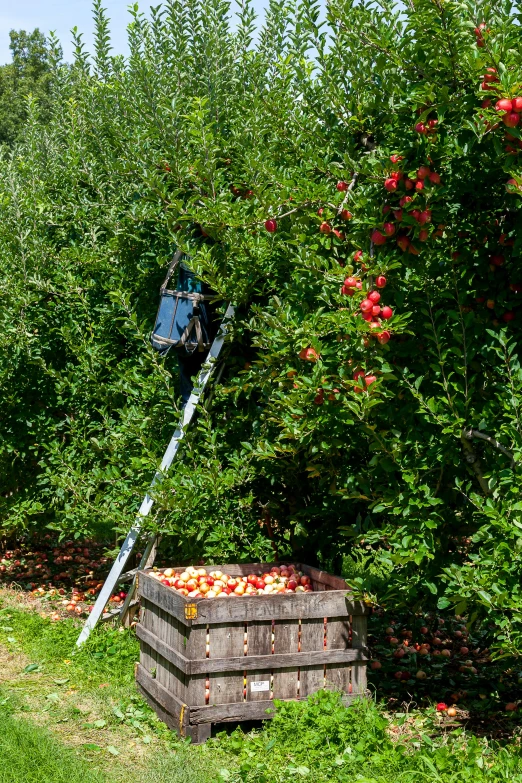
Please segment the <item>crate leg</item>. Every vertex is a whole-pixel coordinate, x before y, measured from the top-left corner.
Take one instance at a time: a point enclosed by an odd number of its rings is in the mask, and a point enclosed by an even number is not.
[[[202,723],[200,724],[194,724],[187,727],[186,732],[186,736],[190,736],[193,744],[204,744],[211,736],[212,723]]]

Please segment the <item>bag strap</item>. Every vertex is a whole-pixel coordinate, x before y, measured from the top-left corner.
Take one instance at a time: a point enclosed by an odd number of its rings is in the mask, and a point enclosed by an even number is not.
[[[163,293],[166,289],[168,284],[171,277],[178,265],[183,253],[181,250],[176,251],[170,264],[167,273],[164,283],[161,287],[160,292]]]

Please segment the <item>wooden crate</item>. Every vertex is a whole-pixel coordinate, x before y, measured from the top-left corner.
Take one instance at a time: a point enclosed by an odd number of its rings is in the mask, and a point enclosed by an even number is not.
[[[138,591],[141,599],[141,618],[136,630],[140,641],[140,662],[136,667],[136,678],[139,689],[163,721],[182,736],[191,737],[193,742],[204,742],[210,735],[212,722],[269,719],[274,700],[299,700],[323,688],[343,691],[348,701],[364,694],[366,689],[366,633],[368,608],[363,602],[351,601],[345,580],[299,563],[297,567],[311,578],[314,592],[219,599],[188,599],[144,572],[139,575]],[[265,573],[273,564],[209,566],[233,576]]]

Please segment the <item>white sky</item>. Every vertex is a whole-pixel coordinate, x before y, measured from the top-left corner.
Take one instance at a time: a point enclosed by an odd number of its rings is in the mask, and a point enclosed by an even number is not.
[[[53,29],[61,41],[66,61],[71,59],[72,51],[70,30],[75,26],[83,33],[87,48],[91,51],[93,25],[91,13],[91,0],[16,0],[12,6],[4,0],[0,5],[0,64],[11,61],[11,54],[9,50],[9,30],[14,29],[24,29],[30,32],[37,27],[46,34]],[[128,8],[130,4],[129,0],[104,0],[103,5],[106,9],[111,20],[112,45],[116,54],[126,53],[126,29],[129,19]],[[142,10],[147,10],[150,5],[159,5],[160,1],[143,0],[139,3]],[[254,0],[255,9],[261,13],[267,4],[267,0]]]

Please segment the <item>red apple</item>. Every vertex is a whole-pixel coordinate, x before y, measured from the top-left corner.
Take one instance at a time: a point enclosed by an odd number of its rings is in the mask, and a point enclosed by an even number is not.
[[[398,186],[398,182],[397,180],[390,177],[385,180],[384,185],[385,189],[389,192],[394,192],[397,190]]]
[[[441,180],[441,179],[439,174],[435,172],[431,172],[429,175],[429,179],[431,183],[436,184],[440,184]]]
[[[384,245],[386,241],[386,236],[381,233],[378,229],[374,229],[371,235],[371,242],[375,245]]]
[[[345,209],[341,211],[341,218],[345,220],[349,220],[352,219],[353,215],[352,214],[349,210]]]
[[[371,669],[374,670],[378,670],[382,668],[382,665],[380,661],[373,661],[371,664]]]
[[[447,710],[447,706],[446,704],[441,702],[436,705],[436,710],[439,712],[443,712]]]
[[[267,232],[271,233],[275,233],[277,230],[277,224],[276,220],[272,219],[269,219],[265,221],[264,225]]]
[[[513,128],[517,126],[520,120],[519,114],[515,112],[510,112],[505,114],[502,118],[502,122],[508,127]]]
[[[348,190],[348,185],[347,183],[343,181],[339,181],[338,183],[337,181],[336,189],[340,192],[344,192]]]
[[[368,298],[362,301],[360,305],[360,308],[363,313],[371,313],[374,304],[372,300]]]
[[[518,97],[513,99],[512,104],[512,110],[516,112],[522,112],[522,97]]]
[[[299,358],[307,361],[311,361],[316,362],[319,357],[319,355],[312,346],[301,350],[299,354]]]
[[[385,331],[378,333],[377,336],[378,341],[381,345],[385,345],[391,339],[391,335],[389,331],[385,330]]]
[[[513,108],[513,103],[511,99],[504,98],[497,101],[494,108],[498,111],[511,112]]]
[[[388,306],[384,306],[381,311],[381,313],[382,317],[386,320],[390,319],[393,315],[393,313],[392,309]]]
[[[320,224],[319,229],[321,233],[327,234],[331,233],[332,229],[329,223],[325,221],[324,221]]]
[[[379,275],[376,279],[375,283],[378,288],[383,288],[385,287],[387,282],[386,278],[382,275]]]
[[[425,124],[421,122],[420,122],[415,125],[415,131],[420,134],[425,134],[428,132]]]
[[[368,295],[368,299],[372,301],[375,305],[376,304],[380,301],[381,296],[379,292],[375,291],[371,291]]]

